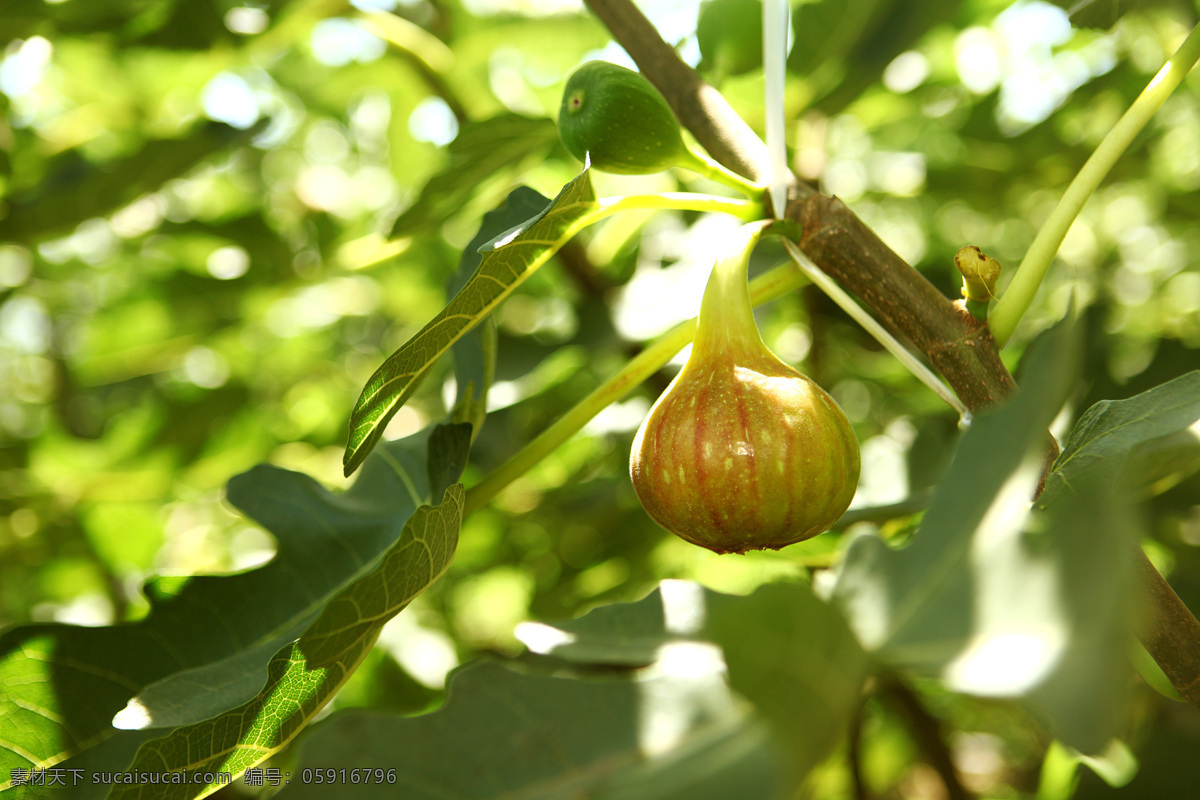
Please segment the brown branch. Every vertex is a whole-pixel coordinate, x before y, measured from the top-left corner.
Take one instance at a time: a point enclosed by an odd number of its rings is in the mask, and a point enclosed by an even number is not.
[[[960,303],[951,302],[886,244],[839,199],[820,195],[800,181],[793,185],[785,222],[781,224],[815,264],[857,296],[887,328],[906,339],[932,363],[970,410],[977,411],[1000,404],[1015,391],[1016,383],[1001,360],[988,326],[970,315]],[[630,0],[584,0],[665,97],[680,120],[713,157],[730,168],[756,180],[766,173],[766,147],[716,90],[701,79],[662,38]],[[1140,639],[1178,691],[1191,704],[1200,709],[1200,624],[1144,555],[1139,570],[1150,597],[1153,619]]]
[[[818,267],[852,291],[890,331],[911,343],[944,377],[969,409],[976,411],[998,404],[1014,392],[1017,385],[1000,358],[987,326],[945,296],[882,241],[865,223],[838,198],[815,194],[790,204],[787,218],[798,227],[793,238]]]
[[[1149,560],[1140,547],[1134,547],[1139,576],[1148,590],[1149,618],[1139,638],[1179,694],[1194,707],[1200,708],[1200,623]]]

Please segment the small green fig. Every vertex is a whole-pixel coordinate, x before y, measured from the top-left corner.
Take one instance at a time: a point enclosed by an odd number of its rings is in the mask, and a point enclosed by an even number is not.
[[[683,142],[679,125],[670,107],[655,87],[639,73],[605,61],[591,61],[580,66],[568,77],[559,114],[559,129],[562,140],[571,154],[583,162],[588,154],[595,169],[618,174],[646,174],[663,171],[674,166],[690,166],[694,157]]]
[[[752,198],[762,199],[764,188],[688,147],[683,140],[678,122],[666,101],[654,86],[639,73],[609,62],[593,61],[579,66],[568,78],[564,91],[558,121],[560,136],[571,155],[601,171],[620,174],[650,174],[679,166],[723,184]]]
[[[739,553],[754,549],[777,549],[814,536],[830,528],[848,507],[856,491],[860,467],[859,445],[848,420],[834,400],[810,379],[778,358],[763,342],[754,320],[747,282],[748,257],[762,231],[764,222],[742,227],[733,254],[718,259],[705,291],[691,354],[685,366],[652,408],[635,437],[630,464],[633,485],[646,511],[661,525],[686,540],[719,553]]]

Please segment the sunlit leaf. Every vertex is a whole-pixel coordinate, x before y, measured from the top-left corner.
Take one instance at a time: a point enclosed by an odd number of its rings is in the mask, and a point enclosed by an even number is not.
[[[959,662],[982,668],[983,675],[964,690],[983,689],[1007,681],[1000,673],[1024,647],[1027,660],[1045,659],[1046,670],[1022,692],[1022,702],[1046,721],[1060,740],[1087,755],[1100,756],[1121,731],[1132,671],[1127,655],[1140,607],[1140,587],[1135,584],[1135,549],[1141,526],[1125,494],[1097,479],[1078,484],[1078,492],[1058,501],[1034,518],[1023,538],[1019,554],[996,553],[993,565],[980,582],[998,607],[1007,595],[1009,606],[1001,616],[1009,626],[994,633],[991,642],[978,644],[973,660],[959,658]],[[1030,647],[1057,646],[1059,658],[1051,660]],[[1004,652],[990,664],[987,659],[998,655],[987,648],[1004,647]]]
[[[831,752],[858,706],[867,672],[867,659],[838,609],[816,598],[806,584],[770,584],[745,597],[720,594],[686,581],[667,581],[640,602],[603,606],[576,620],[552,624],[532,623],[518,627],[518,635],[534,652],[576,664],[639,667],[665,662],[704,663],[704,645],[717,645],[728,668],[730,685],[752,702],[786,745],[787,759],[781,777],[795,787],[817,763]]]
[[[270,662],[267,683],[252,700],[215,718],[173,731],[170,735],[143,745],[129,770],[157,773],[187,772],[189,781],[168,786],[144,784],[118,786],[110,796],[116,800],[142,798],[160,800],[203,797],[222,787],[220,781],[191,783],[191,778],[211,772],[238,775],[269,757],[294,737],[332,697],[372,647],[382,626],[446,571],[453,556],[462,515],[463,493],[461,485],[450,487],[439,506],[421,506],[407,522],[399,539],[376,568],[335,597],[296,643],[283,647]]]
[[[1129,669],[1123,652],[1130,621],[1117,611],[1132,606],[1128,550],[1133,532],[1118,496],[1089,497],[1090,508],[1069,510],[1029,524],[1030,503],[1043,469],[1048,427],[1073,384],[1079,350],[1065,327],[1044,338],[1027,356],[1021,390],[1009,405],[975,419],[910,546],[895,552],[875,536],[865,536],[851,543],[834,593],[869,653],[895,667],[942,678],[954,690],[986,696],[1020,698],[1040,711],[1063,741],[1086,752],[1097,752],[1114,733],[1114,703],[1120,704],[1119,676]],[[1109,692],[1102,703],[1094,693]]]
[[[115,714],[122,727],[159,728],[193,723],[234,707],[255,696],[267,680],[267,664],[280,648],[296,639],[321,614],[328,601],[369,571],[395,542],[410,514],[430,497],[425,464],[427,432],[389,444],[367,463],[351,490],[335,495],[302,474],[262,465],[229,481],[229,500],[276,535],[279,550],[264,567],[237,575],[155,579],[145,586],[152,605],[150,615],[136,624],[92,629],[58,624],[17,627],[0,636],[0,766],[6,781],[10,769],[53,766],[122,769],[146,734],[112,727]],[[462,456],[443,452],[436,459],[461,464]]]
[[[432,367],[454,342],[485,319],[511,292],[543,264],[580,229],[597,204],[587,170],[565,186],[556,199],[534,216],[494,238],[481,248],[482,258],[477,272],[441,312],[419,332],[390,356],[368,380],[351,415],[349,438],[343,461],[346,475],[354,471],[381,436],[388,421],[409,398]],[[526,208],[529,196],[526,189],[514,202]]]

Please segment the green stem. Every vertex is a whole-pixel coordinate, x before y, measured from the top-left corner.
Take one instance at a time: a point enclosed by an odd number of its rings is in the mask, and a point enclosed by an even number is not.
[[[750,342],[761,342],[761,337],[754,319],[753,307],[748,288],[748,268],[750,256],[769,221],[762,220],[741,227],[729,243],[727,253],[717,258],[704,292],[698,319],[705,322],[696,345],[706,352],[739,352]]]
[[[584,225],[593,223],[621,211],[635,209],[663,209],[684,210],[715,213],[727,213],[745,221],[752,221],[762,218],[763,210],[760,204],[746,200],[696,193],[674,192],[665,192],[653,194],[606,197],[597,199],[598,208],[585,219]]]
[[[471,513],[486,504],[510,483],[525,473],[582,429],[586,423],[607,406],[617,401],[664,366],[693,339],[696,328],[696,318],[680,324],[662,336],[599,387],[573,407],[504,463],[466,492],[465,513]],[[754,305],[761,305],[796,290],[806,283],[806,277],[790,263],[762,274],[748,285],[751,301]]]
[[[990,313],[990,327],[998,345],[1003,346],[1012,335],[1017,325],[1032,303],[1053,259],[1073,222],[1084,205],[1113,166],[1151,117],[1180,83],[1200,57],[1200,25],[1198,25],[1147,86],[1101,143],[1076,176],[1053,211],[1039,231],[1007,290]]]
[[[680,165],[716,182],[720,183],[760,203],[766,190],[764,186],[755,183],[733,172],[714,160],[689,148],[687,152],[690,157],[687,162]]]
[[[984,322],[988,321],[989,305],[987,301],[972,300],[968,298],[965,303],[966,308],[969,313],[977,319]]]

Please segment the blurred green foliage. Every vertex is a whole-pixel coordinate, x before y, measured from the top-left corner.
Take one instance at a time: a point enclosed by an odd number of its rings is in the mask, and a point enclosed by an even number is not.
[[[446,304],[446,287],[482,217],[521,182],[552,198],[579,170],[550,128],[565,75],[587,57],[625,58],[600,25],[574,4],[526,0],[414,0],[398,3],[288,0],[240,5],[230,0],[8,0],[0,12],[0,605],[0,627],[33,621],[103,624],[140,619],[148,607],[139,587],[147,577],[244,571],[272,557],[274,540],[222,501],[225,482],[261,462],[302,471],[337,490],[349,411],[367,376]],[[958,293],[953,253],[971,243],[1013,268],[1064,186],[1197,18],[1196,3],[1148,4],[1106,30],[1072,29],[1065,12],[1043,2],[988,0],[877,3],[799,3],[787,95],[795,171],[846,201],[895,249],[951,297]],[[333,703],[414,712],[437,705],[447,670],[483,652],[519,653],[513,627],[527,619],[564,619],[606,602],[635,600],[669,577],[736,594],[837,562],[848,531],[904,538],[916,524],[911,516],[856,524],[783,551],[721,558],[666,535],[641,512],[627,477],[628,446],[643,414],[671,376],[665,371],[465,521],[450,571],[383,632],[381,644]],[[1200,81],[1194,73],[1160,112],[1082,213],[1009,353],[1015,366],[1026,341],[1061,317],[1077,293],[1090,301],[1077,414],[1098,400],[1134,396],[1200,365]],[[475,482],[619,368],[650,336],[695,313],[713,246],[733,223],[687,212],[616,217],[576,239],[499,309],[497,378],[464,480]],[[863,442],[864,474],[856,508],[892,504],[933,486],[943,474],[957,438],[954,415],[810,287],[760,312],[765,341],[834,393]],[[1023,711],[921,685],[923,699],[945,726],[965,783],[984,796],[1036,796],[1046,736]],[[1124,791],[1082,778],[1079,797],[1176,796],[1195,781],[1194,751],[1196,719],[1141,685],[1124,723],[1144,769]],[[1200,477],[1183,473],[1146,490],[1147,549],[1191,607],[1200,609]],[[931,779],[897,693],[880,693],[861,710],[861,782],[873,792],[918,798]],[[451,364],[442,362],[390,423],[384,438],[398,439],[444,417],[453,394]],[[696,62],[695,4],[648,0],[642,6],[686,57]],[[599,195],[716,188],[687,176],[596,177]],[[761,71],[725,78],[720,87],[751,124],[761,129]],[[807,789],[814,798],[851,792],[844,751],[816,771]],[[762,248],[756,267],[783,260],[780,252]]]

